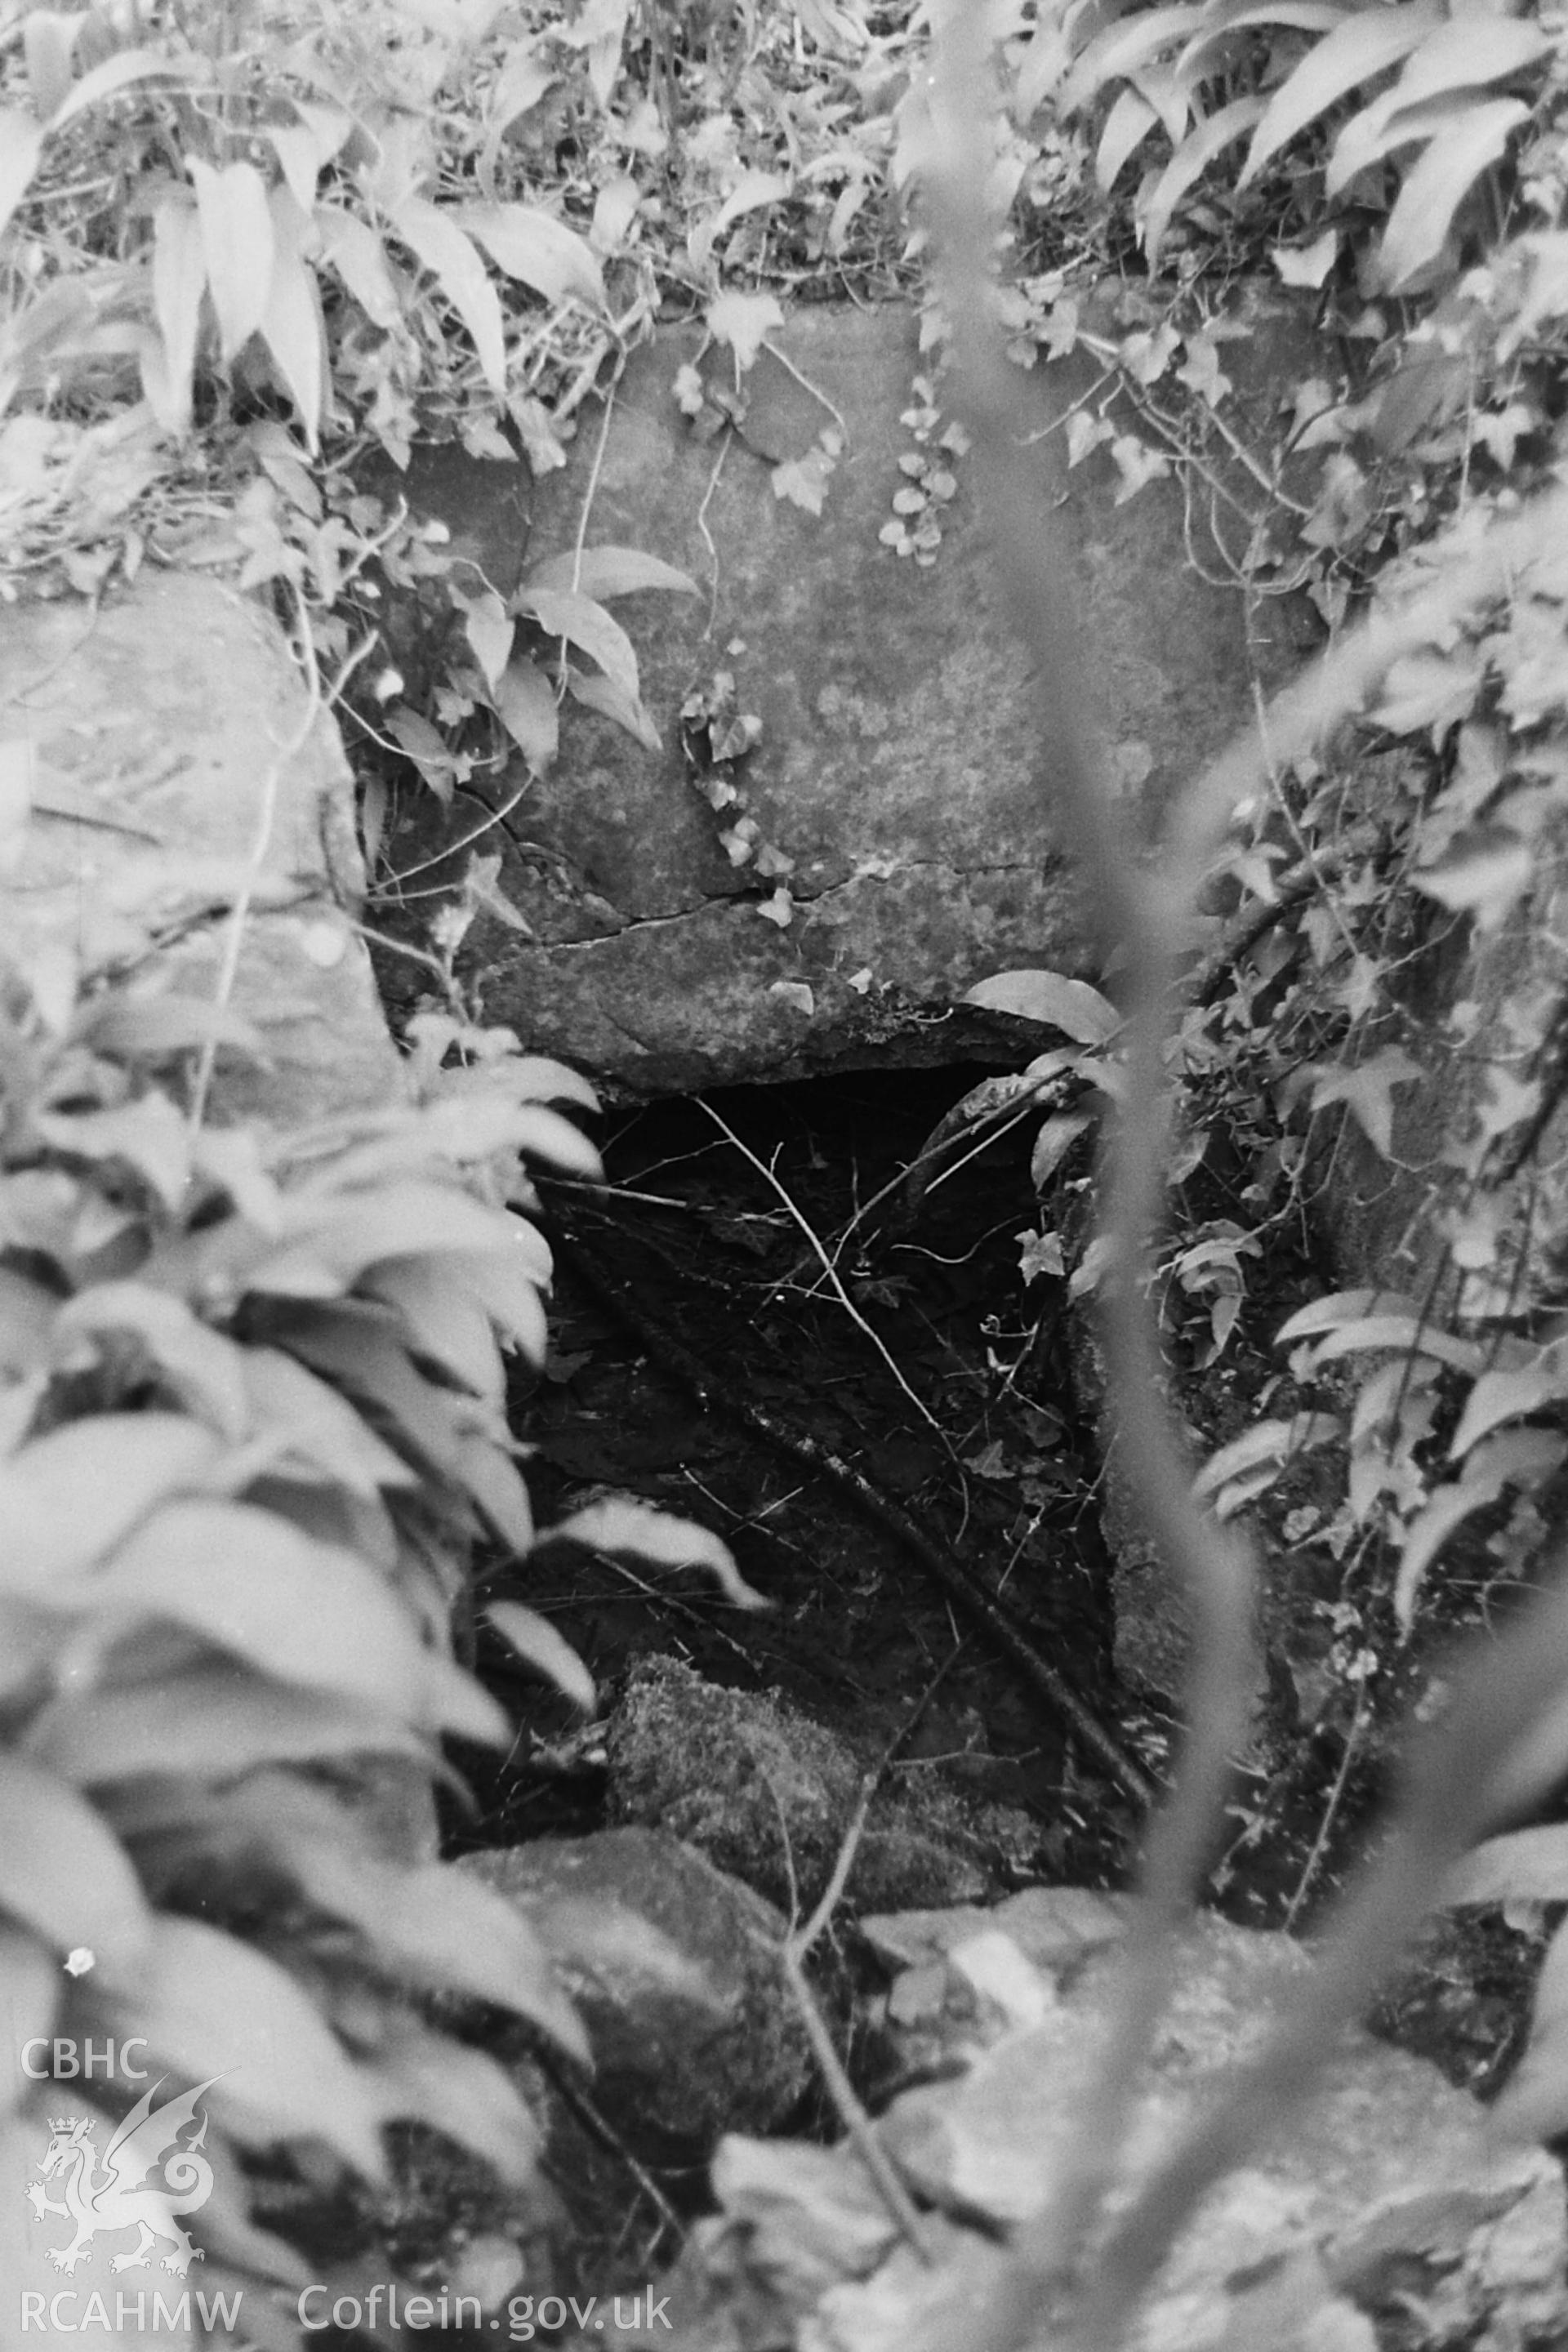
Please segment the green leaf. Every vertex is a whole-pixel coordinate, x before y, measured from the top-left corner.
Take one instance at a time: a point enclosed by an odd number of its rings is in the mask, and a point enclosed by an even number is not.
[[[638,667],[630,638],[602,604],[582,593],[540,588],[526,581],[513,597],[513,607],[519,613],[534,618],[548,635],[563,639],[594,660],[616,687],[635,704],[639,695]]]
[[[395,230],[436,279],[471,336],[484,377],[498,402],[505,401],[505,331],[500,302],[476,247],[450,211],[411,194],[397,205],[391,216]]]
[[[698,594],[698,585],[687,573],[638,549],[611,544],[604,544],[556,554],[531,566],[522,583],[524,590],[543,589],[577,593],[601,602],[623,595],[653,590]]]
[[[559,706],[551,681],[533,661],[522,655],[510,659],[490,688],[491,704],[535,777],[545,774],[554,761],[559,746]]]
[[[1522,2139],[1552,2140],[1568,2124],[1568,1927],[1559,1926],[1550,1944],[1534,1988],[1530,2037],[1522,2060],[1507,2084],[1489,2120],[1492,2133]]]
[[[51,2037],[63,1987],[60,1970],[46,1948],[33,1934],[0,1926],[0,2014],[6,2021],[6,2044],[18,2059],[28,2042]],[[16,2063],[0,2073],[0,2122],[21,2104],[33,2088]]]
[[[30,185],[42,150],[44,131],[31,114],[22,109],[0,110],[0,236],[5,228]]]
[[[567,670],[566,687],[573,698],[619,726],[650,751],[657,752],[661,749],[661,737],[637,694],[627,695],[618,682],[604,675]]]
[[[1517,74],[1549,55],[1553,45],[1538,25],[1505,14],[1461,15],[1436,26],[1409,59],[1390,96],[1397,107],[1413,106],[1451,90],[1483,87]]]
[[[1436,0],[1401,0],[1397,5],[1359,10],[1325,35],[1273,95],[1254,136],[1237,187],[1246,186],[1273,156],[1342,98],[1405,58],[1442,19]]]
[[[242,1504],[192,1500],[168,1503],[94,1575],[56,1583],[49,1598],[61,1608],[89,1618],[108,1612],[129,1626],[142,1622],[178,1624],[284,1684],[343,1694],[421,1726],[428,1719],[429,1660],[417,1622],[381,1575],[350,1552],[312,1541],[279,1515]]]
[[[1480,1374],[1471,1388],[1449,1448],[1450,1459],[1460,1460],[1482,1438],[1505,1422],[1523,1418],[1568,1395],[1568,1364],[1557,1349],[1544,1349],[1536,1363],[1511,1370],[1489,1370]]]
[[[418,1485],[417,1475],[402,1458],[367,1426],[363,1417],[341,1393],[281,1349],[248,1344],[241,1352],[251,1434],[279,1448],[272,1467],[287,1472],[289,1465],[302,1465],[307,1475],[339,1483],[367,1501],[377,1501],[384,1491],[407,1490]]]
[[[1253,125],[1263,110],[1264,100],[1249,94],[1236,100],[1194,128],[1178,148],[1156,184],[1142,215],[1142,227],[1150,267],[1153,267],[1172,217],[1182,198],[1219,154]]]
[[[1412,1629],[1416,1597],[1430,1563],[1454,1529],[1477,1512],[1493,1505],[1509,1484],[1538,1481],[1559,1466],[1568,1452],[1568,1442],[1552,1431],[1526,1429],[1508,1432],[1478,1444],[1459,1478],[1435,1488],[1409,1525],[1402,1549],[1392,1597],[1396,1622],[1405,1634]]]
[[[350,1286],[366,1267],[384,1258],[498,1247],[509,1240],[510,1221],[503,1212],[486,1207],[459,1185],[411,1181],[363,1193],[346,1192],[286,1199],[279,1245],[263,1250],[243,1278],[251,1291],[305,1297],[331,1296]],[[551,1120],[550,1139],[565,1128],[574,1139],[574,1164],[590,1146],[561,1116],[533,1106],[531,1121]]]
[[[28,1376],[48,1361],[53,1352],[52,1334],[55,1317],[61,1303],[56,1293],[5,1266],[0,1265],[0,1379],[9,1381]]]
[[[542,1945],[523,1913],[471,1874],[437,1863],[411,1871],[383,1865],[339,1843],[310,1839],[286,1850],[304,1890],[329,1915],[352,1920],[372,1944],[378,1965],[413,1983],[455,1991],[503,2008],[535,2023],[580,2063],[592,2063],[585,2035]]]
[[[532,1515],[526,1486],[505,1444],[478,1433],[459,1438],[454,1451],[448,1475],[465,1489],[498,1537],[519,1557],[525,1556],[534,1543]]]
[[[222,1436],[236,1441],[248,1431],[249,1409],[243,1368],[245,1351],[233,1341],[205,1326],[181,1299],[146,1285],[129,1281],[95,1284],[61,1307],[54,1327],[58,1346],[80,1353],[83,1341],[93,1345],[108,1339],[129,1337],[139,1342],[161,1384],[198,1420],[205,1421]]]
[[[594,1680],[576,1652],[551,1622],[522,1604],[503,1600],[491,1603],[485,1612],[487,1620],[519,1654],[553,1684],[585,1715],[591,1715],[597,1700]]]
[[[499,1408],[504,1403],[505,1380],[489,1318],[468,1287],[454,1283],[446,1259],[409,1258],[384,1260],[367,1271],[364,1290],[396,1308],[405,1326],[405,1342],[411,1351],[428,1360],[471,1393]]]
[[[137,1876],[123,1849],[95,1809],[64,1781],[42,1767],[0,1748],[0,1908],[33,1929],[59,1954],[85,1947],[117,1979],[128,1975],[145,1955],[152,1939],[152,1920]]]
[[[1283,1465],[1306,1450],[1332,1441],[1342,1433],[1343,1424],[1339,1416],[1308,1412],[1289,1418],[1260,1421],[1209,1458],[1194,1481],[1193,1492],[1197,1497],[1211,1495],[1241,1475],[1264,1464]]]
[[[1337,1102],[1345,1103],[1380,1155],[1387,1160],[1392,1154],[1393,1091],[1396,1087],[1424,1081],[1427,1075],[1401,1046],[1390,1046],[1354,1066],[1318,1066],[1313,1074],[1311,1107],[1314,1111]]]
[[[1086,982],[1049,970],[1019,970],[992,976],[966,991],[962,1002],[1000,1011],[1057,1028],[1083,1045],[1105,1045],[1121,1026],[1121,1015],[1100,992]]]
[[[1181,55],[1176,67],[1177,75],[1185,81],[1198,80],[1200,58],[1211,48],[1216,52],[1215,65],[1205,69],[1211,72],[1218,66],[1226,46],[1238,32],[1260,26],[1325,34],[1354,12],[1354,0],[1209,0],[1203,12],[1204,21]]]
[[[746,172],[711,219],[700,224],[687,239],[689,256],[699,270],[705,270],[717,243],[735,220],[747,213],[788,198],[793,192],[793,180],[781,174],[753,169]],[[742,340],[731,344],[742,367],[751,363],[742,354],[752,327],[762,312],[755,310],[731,314]],[[777,305],[772,296],[738,296],[740,302]],[[720,328],[714,326],[710,312],[708,320],[710,331],[722,341],[729,340]],[[758,330],[757,341],[769,331],[765,324]]]
[[[305,220],[291,192],[281,186],[274,189],[268,201],[274,237],[274,269],[259,329],[282,383],[293,402],[308,448],[316,451],[323,415],[327,378],[326,335],[314,267],[305,259]]]
[[[1409,1296],[1381,1287],[1365,1287],[1326,1295],[1293,1313],[1275,1334],[1277,1346],[1311,1336],[1359,1320],[1374,1311],[1420,1320],[1422,1312],[1419,1303]]]
[[[531,1257],[514,1249],[461,1254],[442,1261],[453,1282],[460,1281],[512,1347],[517,1348],[536,1369],[544,1363],[547,1348],[547,1322]]]
[[[710,336],[733,352],[736,363],[742,372],[752,365],[767,335],[783,328],[784,322],[783,310],[773,295],[729,289],[716,297],[709,307],[704,320]],[[756,195],[755,202],[768,202],[789,193],[788,183],[771,184],[765,193]],[[721,214],[718,227],[724,226],[731,215],[728,205]]]
[[[174,993],[137,999],[115,993],[92,1000],[78,1013],[68,1033],[71,1040],[110,1058],[147,1062],[163,1060],[210,1043],[225,1045],[260,1058],[265,1050],[259,1030],[232,1009]],[[185,216],[194,225],[194,210]]]
[[[166,1496],[206,1485],[224,1452],[215,1433],[184,1415],[148,1412],[96,1415],[68,1423],[30,1441],[0,1464],[0,1528],[5,1529],[5,1558],[0,1580],[18,1590],[49,1588],[58,1580],[88,1570]]]
[[[27,1733],[27,1753],[34,1760],[72,1783],[93,1787],[154,1775],[224,1782],[264,1765],[312,1762],[374,1754],[428,1755],[428,1741],[382,1708],[349,1702],[342,1693],[320,1694],[260,1684],[245,1668],[215,1664],[147,1683],[55,1698],[36,1719]]]
[[[207,284],[217,320],[222,357],[227,364],[261,323],[268,305],[274,265],[275,235],[265,183],[253,164],[243,161],[216,168],[195,154],[186,159],[195,194]]]
[[[35,114],[40,123],[47,122],[70,93],[74,52],[86,23],[86,14],[68,14],[36,6],[23,16],[21,28],[28,89]]]
[[[64,1154],[94,1161],[121,1160],[138,1173],[171,1213],[182,1206],[191,1173],[191,1137],[187,1121],[166,1095],[151,1089],[138,1098],[117,1108],[77,1113],[38,1113],[33,1122],[39,1138]]]
[[[1520,1902],[1568,1903],[1568,1823],[1558,1822],[1513,1832],[1481,1842],[1458,1863],[1445,1880],[1441,1898],[1444,1908],[1479,1904],[1503,1906]]]
[[[606,1497],[573,1513],[548,1531],[551,1539],[566,1539],[605,1552],[628,1551],[662,1568],[700,1567],[709,1571],[734,1606],[747,1610],[767,1610],[773,1603],[744,1583],[728,1547],[707,1528],[664,1513],[639,1500],[626,1497]]]
[[[1502,99],[1471,109],[1462,121],[1436,138],[1405,180],[1389,220],[1378,255],[1378,279],[1386,289],[1397,292],[1441,253],[1456,212],[1479,174],[1501,157],[1512,131],[1529,119],[1531,109],[1521,100]]]
[[[529,2107],[500,2062],[480,2051],[408,2024],[384,2038],[365,2073],[378,2087],[382,2112],[390,2119],[414,2117],[476,2153],[508,2181],[522,2183],[533,2177],[542,2150],[541,2134]]]
[[[1030,1181],[1037,1192],[1043,1191],[1075,1142],[1093,1124],[1089,1115],[1082,1113],[1053,1114],[1044,1121],[1035,1141],[1030,1160]]]
[[[463,609],[465,634],[488,687],[493,690],[510,656],[516,627],[498,593],[489,589],[471,598],[454,592],[454,602]]]
[[[1113,24],[1096,35],[1075,60],[1059,89],[1058,106],[1065,116],[1085,108],[1109,81],[1124,79],[1165,52],[1203,20],[1204,9],[1193,4],[1157,7]]]
[[[364,311],[370,323],[385,333],[402,320],[401,307],[381,239],[362,219],[333,205],[321,204],[315,208],[313,222],[321,238],[324,258]]]
[[[1102,192],[1110,193],[1122,170],[1160,120],[1157,111],[1133,86],[1128,86],[1120,93],[1106,120],[1095,158],[1095,182]]]
[[[1441,1327],[1418,1316],[1384,1313],[1353,1320],[1335,1327],[1314,1349],[1314,1363],[1320,1366],[1352,1352],[1384,1352],[1430,1358],[1464,1372],[1479,1374],[1486,1358],[1479,1343],[1447,1333]]]
[[[495,1094],[511,1102],[573,1102],[594,1113],[601,1108],[595,1088],[580,1073],[548,1056],[510,1053],[485,1062],[438,1072],[434,1082],[441,1097]],[[539,1280],[549,1280],[552,1263],[547,1244],[534,1228],[525,1227],[536,1239]]]
[[[236,1938],[193,1919],[161,1916],[154,1922],[149,1967],[135,1997],[105,2005],[104,2022],[115,2028],[115,2039],[132,2033],[146,2038],[150,2060],[205,2086],[213,2119],[245,2145],[264,2148],[292,2139],[324,2141],[370,2179],[384,2179],[385,2167],[379,2137],[380,2112],[373,2082],[355,2068],[302,1988],[276,1963]]]
[[[606,296],[599,263],[583,236],[551,213],[521,203],[467,203],[452,208],[458,219],[508,276],[528,285],[553,304],[573,297],[601,311],[605,307]]]
[[[205,59],[174,56],[162,50],[140,48],[121,51],[103,60],[73,84],[70,92],[47,127],[56,131],[89,107],[143,81],[156,79],[188,84],[209,81],[211,69]]]
[[[206,287],[206,264],[199,215],[194,199],[183,185],[166,189],[154,215],[152,275],[154,314],[162,339],[163,363],[157,404],[161,424],[180,436],[190,429],[202,298]]]

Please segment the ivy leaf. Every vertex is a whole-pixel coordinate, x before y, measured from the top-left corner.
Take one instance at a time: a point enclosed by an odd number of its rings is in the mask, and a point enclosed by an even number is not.
[[[1355,1066],[1318,1066],[1313,1075],[1311,1108],[1315,1111],[1337,1101],[1345,1103],[1380,1155],[1385,1159],[1392,1155],[1393,1091],[1395,1087],[1423,1080],[1426,1075],[1401,1046],[1390,1046]]]
[[[706,311],[706,324],[714,339],[732,351],[739,367],[744,372],[754,362],[765,337],[784,326],[784,314],[776,299],[769,294],[749,294],[731,289],[718,296]],[[788,193],[788,183],[771,183],[768,195],[755,198],[760,203]]]
[[[484,377],[498,403],[505,400],[505,340],[500,304],[477,248],[450,210],[412,194],[397,204],[391,215],[394,230],[432,275],[468,331],[474,344]]]
[[[1425,651],[1405,656],[1392,665],[1384,680],[1383,699],[1369,715],[1373,723],[1397,735],[1428,731],[1436,748],[1455,724],[1466,719],[1474,709],[1485,671],[1479,655],[1468,647],[1451,653]]]
[[[222,357],[227,364],[261,323],[269,299],[275,252],[274,228],[266,186],[254,164],[242,161],[217,168],[193,154],[187,163],[195,193],[206,278],[217,320]]]
[[[1397,292],[1441,253],[1456,211],[1479,176],[1502,155],[1512,130],[1529,119],[1531,110],[1521,100],[1503,99],[1467,110],[1458,122],[1435,138],[1405,180],[1388,223],[1378,255],[1378,280],[1386,290]]]
[[[1319,289],[1324,285],[1337,260],[1339,248],[1339,232],[1331,226],[1306,247],[1278,247],[1271,251],[1270,258],[1283,284],[1290,288]]]
[[[772,469],[771,479],[774,499],[786,499],[813,517],[821,517],[828,485],[837,466],[837,457],[818,444],[798,459],[783,461]]]
[[[1481,932],[1495,931],[1531,886],[1535,862],[1531,845],[1505,824],[1488,823],[1470,826],[1452,842],[1440,862],[1414,870],[1410,877],[1419,890],[1451,909],[1473,915]]]
[[[1404,0],[1400,6],[1359,11],[1327,33],[1274,93],[1257,129],[1237,186],[1244,188],[1283,147],[1343,97],[1405,58],[1443,20],[1435,0]]]
[[[990,976],[967,991],[962,1001],[1058,1028],[1082,1045],[1104,1045],[1121,1027],[1121,1016],[1101,993],[1087,982],[1050,970],[1020,970]]]
[[[564,222],[541,208],[519,203],[468,203],[451,207],[453,214],[506,275],[527,285],[553,304],[573,298],[601,310],[607,299],[599,263],[584,238]]]
[[[0,1900],[13,1918],[23,1921],[61,1955],[81,1946],[91,1950],[99,1963],[118,1977],[127,1973],[142,1958],[152,1940],[152,1921],[137,1874],[121,1844],[97,1811],[56,1774],[18,1756],[0,1750]]]

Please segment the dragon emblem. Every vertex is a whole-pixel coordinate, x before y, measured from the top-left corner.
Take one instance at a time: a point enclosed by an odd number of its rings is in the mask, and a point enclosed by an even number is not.
[[[181,2146],[178,2135],[198,2122],[198,2104],[216,2076],[153,2109],[152,2102],[164,2077],[151,2084],[114,2130],[99,2168],[91,2116],[51,2118],[51,2138],[37,2168],[43,2179],[25,2191],[37,2219],[54,2213],[74,2223],[75,2234],[68,2247],[47,2250],[56,2267],[69,2273],[84,2257],[90,2261],[93,2237],[135,2227],[140,2236],[134,2251],[110,2258],[110,2269],[117,2273],[145,2263],[162,2241],[169,2244],[161,2267],[179,2276],[205,2256],[175,2217],[199,2210],[215,2187],[212,2166],[201,2150],[208,2126],[204,2112],[193,2137]],[[64,2202],[47,2197],[42,2183],[58,2179],[64,2191]]]

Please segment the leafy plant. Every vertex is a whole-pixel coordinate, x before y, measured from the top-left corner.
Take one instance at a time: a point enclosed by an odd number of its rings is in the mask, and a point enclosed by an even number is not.
[[[417,1997],[437,1990],[508,2009],[581,2061],[583,2032],[532,1934],[503,1900],[425,1855],[414,1801],[411,1841],[377,1824],[375,1788],[426,1792],[447,1738],[503,1744],[512,1727],[450,1651],[475,1538],[527,1555],[534,1526],[505,1416],[504,1346],[542,1362],[549,1268],[527,1164],[596,1173],[595,1151],[556,1103],[593,1108],[583,1080],[451,1015],[416,1022],[408,1101],[275,1137],[195,1124],[179,1100],[179,1072],[192,1052],[252,1050],[245,1024],[163,990],[88,982],[47,1001],[10,969],[0,1003],[0,1503],[8,1533],[0,1581],[0,1834],[5,1859],[0,1981],[20,2039],[144,2039],[153,2066],[207,2087],[218,2191],[203,2221],[213,2258],[252,2275],[289,2277],[291,2252],[247,2221],[247,2158],[286,2148],[384,2180],[384,2126],[411,2117],[468,2146],[513,2180],[529,2178],[539,2149],[536,2125],[500,2067],[429,2020]],[[623,1504],[586,1514],[583,1539],[709,1565],[747,1603],[721,1545]],[[494,1628],[581,1704],[593,1688],[552,1627],[516,1601],[489,1609]]]

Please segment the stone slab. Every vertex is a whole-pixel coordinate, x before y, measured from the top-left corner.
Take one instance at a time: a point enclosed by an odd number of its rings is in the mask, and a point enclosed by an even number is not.
[[[482,920],[470,934],[489,1017],[629,1092],[649,1094],[890,1060],[890,1039],[938,1024],[973,980],[1022,961],[1086,969],[1089,942],[1051,809],[1051,747],[1037,740],[1024,655],[997,593],[983,519],[963,463],[937,562],[926,570],[878,542],[914,436],[903,420],[921,362],[912,315],[893,307],[798,310],[753,369],[743,432],[728,442],[695,436],[671,391],[678,367],[700,356],[699,328],[665,329],[630,361],[607,418],[587,410],[570,466],[535,487],[526,547],[518,549],[510,468],[476,464],[425,488],[461,549],[503,592],[528,564],[585,541],[633,544],[686,570],[701,584],[696,598],[647,593],[619,601],[663,749],[651,754],[608,721],[568,702],[555,770],[531,787],[517,762],[489,790],[522,793],[504,849],[503,885],[535,937]],[[1290,667],[1301,642],[1300,617],[1270,605],[1264,630],[1250,627],[1240,593],[1200,578],[1186,561],[1192,516],[1176,481],[1157,481],[1120,505],[1116,467],[1101,454],[1068,471],[1063,425],[1074,405],[1106,397],[1088,353],[1021,378],[1046,501],[1063,508],[1075,550],[1086,689],[1121,787],[1155,805],[1248,718],[1256,669],[1268,681]],[[758,911],[764,886],[727,858],[713,813],[689,780],[678,719],[683,698],[721,668],[733,672],[740,707],[763,721],[740,781],[763,837],[793,859],[794,922],[780,930]],[[1307,362],[1306,330],[1272,312],[1226,363],[1277,402]],[[847,436],[820,519],[775,496],[767,461],[803,454],[835,416]],[[960,1024],[911,1058],[959,1058],[975,1046]],[[394,862],[426,856],[437,835],[426,819]],[[446,839],[473,832],[474,804],[458,801]]]
[[[34,806],[16,864],[0,878],[0,910],[11,950],[19,958],[74,950],[90,961],[115,949],[117,920],[129,941],[154,908],[173,934],[148,982],[210,1000],[217,990],[227,923],[217,906],[259,844],[258,901],[248,916],[231,1005],[262,1033],[268,1067],[222,1057],[214,1117],[294,1123],[384,1099],[399,1087],[398,1067],[364,950],[341,911],[357,905],[364,884],[353,821],[352,781],[334,721],[324,711],[309,718],[304,686],[275,622],[255,600],[208,576],[150,571],[96,611],[74,600],[15,606],[0,616],[0,739],[29,738],[37,757]]]

